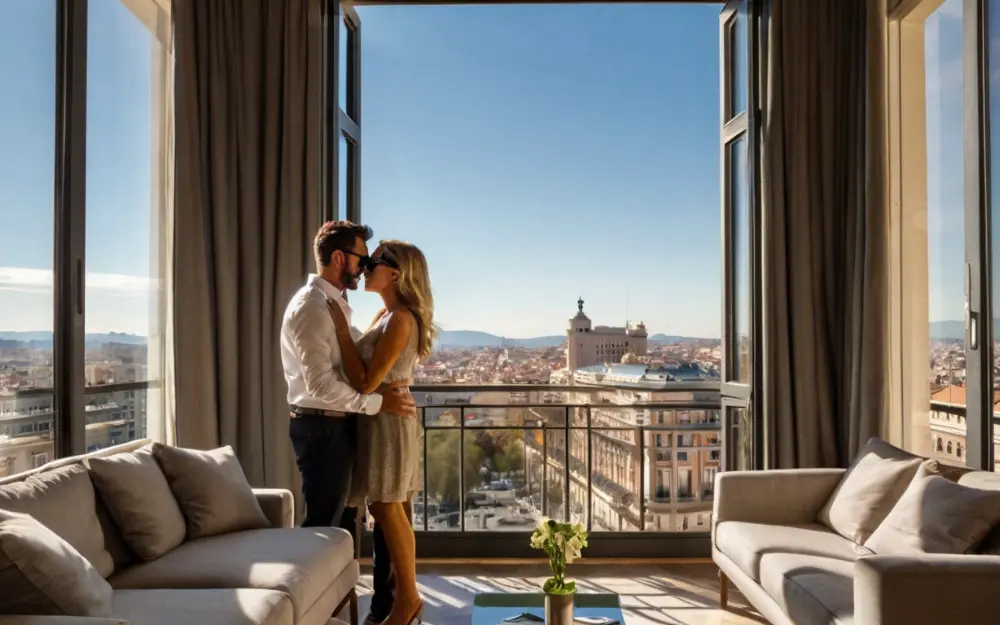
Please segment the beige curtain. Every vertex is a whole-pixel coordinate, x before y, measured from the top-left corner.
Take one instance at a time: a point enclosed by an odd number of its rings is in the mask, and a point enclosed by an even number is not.
[[[885,0],[771,0],[763,145],[763,281],[765,374],[764,397],[770,468],[844,466],[870,436],[879,434],[886,414],[887,311],[887,208],[885,178],[884,35]]]
[[[288,423],[278,338],[282,314],[290,296],[304,282],[309,246],[320,216],[321,169],[322,25],[319,0],[174,0],[176,67],[176,182],[173,281],[174,288],[176,433],[178,445],[197,448],[233,445],[253,485],[295,488],[297,475],[287,433]]]

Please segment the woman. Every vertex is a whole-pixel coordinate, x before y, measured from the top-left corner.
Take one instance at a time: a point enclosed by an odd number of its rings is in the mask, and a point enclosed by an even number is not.
[[[378,293],[383,299],[384,306],[355,346],[348,323],[339,305],[333,304],[329,307],[335,322],[345,370],[351,386],[362,393],[371,393],[380,388],[392,387],[397,392],[407,392],[416,364],[430,355],[436,332],[433,322],[433,302],[426,260],[422,252],[410,243],[389,240],[380,242],[365,270],[365,290]],[[392,609],[384,625],[408,625],[420,616],[423,605],[416,584],[415,561],[415,537],[409,518],[409,505],[413,493],[422,487],[419,473],[421,425],[418,419],[381,413],[373,417],[359,421],[360,443],[352,493],[352,505],[367,505],[373,516],[383,529],[396,577],[396,590]]]

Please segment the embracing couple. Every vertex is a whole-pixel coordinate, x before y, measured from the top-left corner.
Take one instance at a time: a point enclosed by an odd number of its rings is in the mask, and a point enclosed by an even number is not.
[[[315,237],[314,248],[317,271],[291,300],[284,315],[281,333],[281,353],[288,390],[290,436],[301,476],[306,512],[303,527],[340,527],[354,534],[355,521],[366,505],[374,519],[374,596],[366,624],[407,625],[419,617],[423,605],[415,581],[415,538],[411,524],[411,496],[423,487],[420,472],[421,427],[409,389],[415,365],[430,354],[435,334],[432,297],[426,260],[419,248],[404,242],[385,239],[369,254],[372,231],[366,226],[344,221],[324,223]],[[363,273],[365,290],[380,295],[384,305],[364,333],[353,327],[346,292],[356,290]]]

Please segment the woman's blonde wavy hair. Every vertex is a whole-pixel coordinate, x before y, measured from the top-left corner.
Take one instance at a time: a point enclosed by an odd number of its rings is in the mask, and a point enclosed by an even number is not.
[[[423,360],[430,356],[438,331],[433,319],[434,305],[427,262],[424,254],[419,248],[407,242],[396,240],[382,240],[379,244],[399,266],[400,275],[396,284],[398,299],[416,318],[419,337],[417,350],[419,359]]]

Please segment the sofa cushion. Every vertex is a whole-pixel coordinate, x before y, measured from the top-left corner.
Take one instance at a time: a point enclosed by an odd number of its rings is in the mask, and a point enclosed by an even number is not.
[[[881,555],[915,555],[928,553],[961,554],[969,552],[981,542],[994,527],[1000,525],[1000,491],[971,488],[934,475],[927,475],[921,470],[888,516],[864,546]]]
[[[924,459],[896,447],[877,437],[873,437],[859,453],[819,515],[819,522],[859,545],[863,545],[889,513],[917,471]]]
[[[727,556],[754,581],[760,582],[760,567],[762,555],[772,553],[787,553],[826,557],[851,563],[858,558],[854,543],[832,532],[824,526],[816,524],[789,526],[772,525],[732,521],[718,523],[715,532],[715,543],[717,548]]]
[[[986,490],[995,490],[1000,491],[1000,473],[985,471],[972,471],[959,478],[958,483],[964,486]],[[975,550],[978,553],[993,555],[1000,555],[1000,525],[993,528],[987,536]]]
[[[188,590],[151,589],[147,590],[115,590],[113,598],[113,615],[125,619],[132,625],[294,625],[292,606],[287,596],[277,591],[250,589],[200,589]]]
[[[270,526],[232,448],[228,446],[208,451],[193,450],[154,444],[153,452],[160,464],[172,491],[186,519],[188,540],[247,530],[265,528]]]
[[[217,536],[187,542],[157,560],[142,563],[117,573],[110,580],[115,589],[248,588],[279,590],[291,596],[297,622],[348,565],[354,562],[353,540],[347,532],[338,528],[291,528],[255,530]]]
[[[134,553],[144,560],[155,559],[165,554],[183,542],[186,534],[186,521],[163,473],[150,448],[144,448],[133,452],[120,453],[111,456],[90,458],[86,462],[102,500],[121,531],[123,539]]]
[[[106,617],[110,615],[112,588],[91,564],[67,542],[41,523],[28,515],[0,511],[0,614],[32,614]]]
[[[769,553],[763,555],[760,566],[762,587],[768,594],[797,625],[850,625],[854,623],[854,598],[853,577],[854,563],[846,560],[788,553]]]
[[[91,563],[103,577],[108,577],[114,570],[113,560],[105,547],[103,531],[97,516],[96,505],[96,492],[86,467],[79,462],[30,475],[21,481],[0,485],[0,509],[30,515],[65,540]]]

